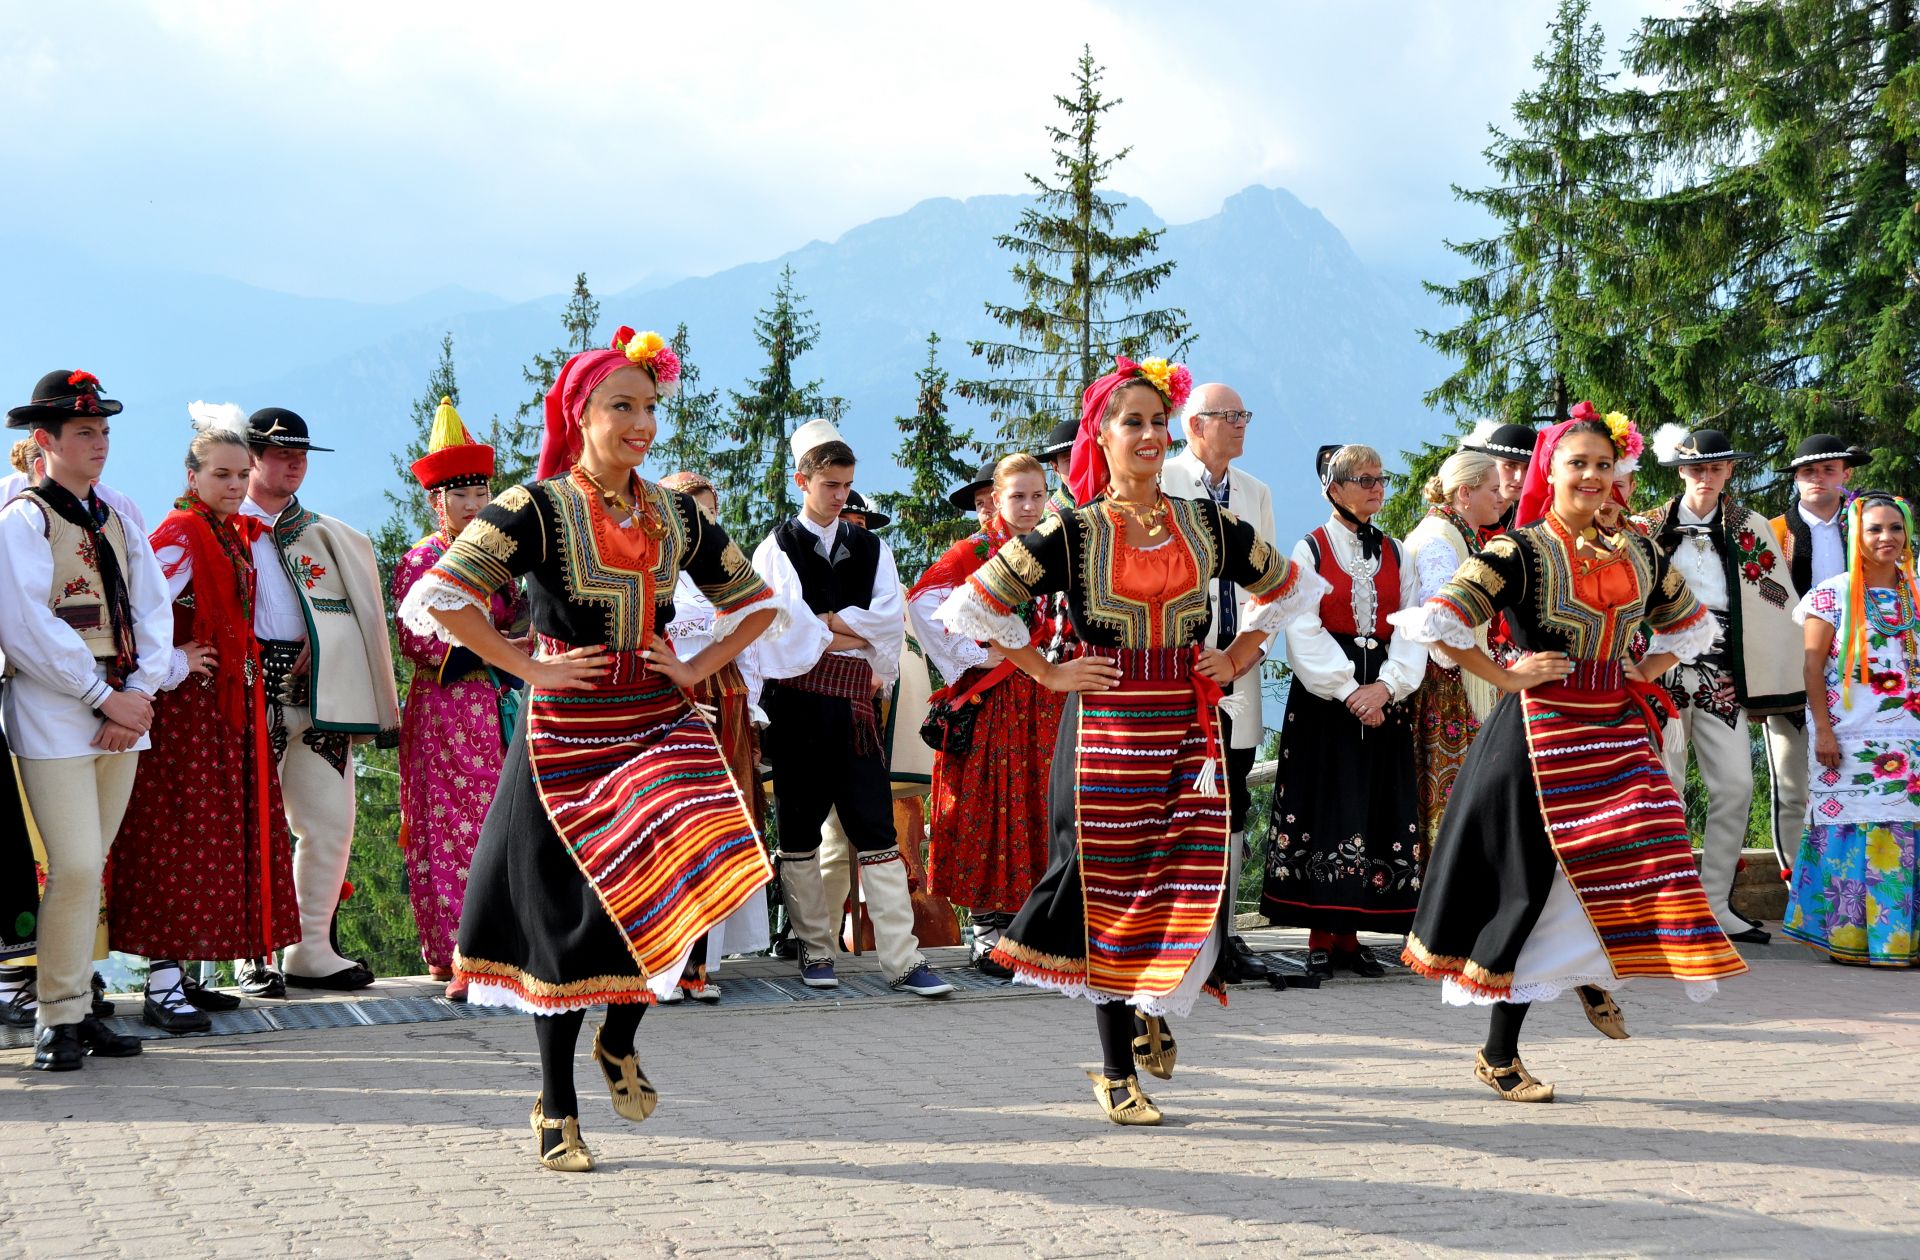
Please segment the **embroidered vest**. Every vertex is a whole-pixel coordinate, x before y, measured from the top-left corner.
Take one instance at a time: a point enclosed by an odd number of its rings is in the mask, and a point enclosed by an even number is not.
[[[774,541],[791,561],[800,580],[803,599],[817,616],[851,607],[870,608],[880,555],[880,540],[871,532],[839,522],[833,542],[831,562],[819,554],[816,536],[795,518],[789,518],[774,529]]]
[[[1354,579],[1338,561],[1325,525],[1309,533],[1308,540],[1317,572],[1332,587],[1322,598],[1319,608],[1322,624],[1328,631],[1349,636],[1366,635],[1385,642],[1391,638],[1392,627],[1387,620],[1388,615],[1399,610],[1401,553],[1398,542],[1390,538],[1384,540],[1378,569],[1373,577],[1374,597],[1374,625],[1366,630],[1357,629],[1353,605]]]
[[[116,655],[114,636],[102,590],[91,534],[41,504],[54,570],[50,601],[53,614],[75,631],[97,659],[113,659]],[[101,531],[114,551],[122,572],[127,572],[126,546],[122,522],[117,512],[109,512]]]

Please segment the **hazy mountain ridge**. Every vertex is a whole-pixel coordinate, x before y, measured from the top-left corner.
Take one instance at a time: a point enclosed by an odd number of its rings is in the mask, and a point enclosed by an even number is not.
[[[295,408],[313,423],[316,440],[340,453],[315,457],[306,498],[369,529],[386,513],[380,492],[394,484],[387,455],[407,441],[408,405],[421,392],[443,331],[453,332],[463,412],[474,429],[531,397],[520,371],[532,354],[557,342],[563,294],[515,304],[453,287],[389,306],[294,297],[215,277],[148,270],[93,274],[86,259],[29,243],[0,241],[0,284],[19,295],[62,285],[97,296],[59,303],[13,302],[0,317],[0,370],[16,392],[52,366],[89,367],[128,405],[108,477],[154,511],[179,491],[186,402],[198,397]],[[1234,383],[1257,414],[1247,464],[1278,489],[1281,535],[1294,537],[1317,520],[1310,478],[1313,447],[1324,441],[1369,440],[1389,456],[1440,426],[1419,402],[1442,368],[1414,331],[1431,313],[1418,288],[1371,272],[1330,222],[1283,190],[1254,186],[1228,199],[1213,217],[1169,227],[1161,248],[1181,264],[1154,300],[1185,308],[1199,338],[1190,360],[1197,379]],[[848,403],[846,433],[867,458],[861,483],[871,490],[893,487],[894,416],[910,411],[929,330],[942,335],[941,362],[957,379],[981,370],[964,346],[968,337],[997,336],[981,304],[1014,297],[1008,259],[992,239],[1013,226],[1028,197],[936,198],[780,256],[696,278],[646,283],[601,296],[603,328],[688,326],[703,388],[739,388],[761,363],[751,324],[787,264],[822,330],[818,346],[798,366]],[[959,422],[988,437],[986,415],[949,395]],[[1163,226],[1146,204],[1131,202],[1122,224]]]

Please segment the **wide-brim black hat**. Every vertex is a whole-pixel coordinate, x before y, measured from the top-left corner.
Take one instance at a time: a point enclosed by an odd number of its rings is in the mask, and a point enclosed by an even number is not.
[[[1045,443],[1036,454],[1041,461],[1049,461],[1062,454],[1070,453],[1076,440],[1080,425],[1077,420],[1067,420],[1056,424],[1049,434]]]
[[[849,491],[848,498],[843,508],[843,512],[858,512],[866,518],[866,528],[870,531],[876,531],[890,524],[893,518],[888,514],[870,506],[858,491]]]
[[[1868,452],[1848,444],[1838,436],[1830,434],[1813,434],[1800,443],[1788,465],[1789,472],[1805,464],[1837,459],[1842,460],[1850,467],[1862,466],[1870,462],[1871,457]]]
[[[1673,450],[1671,455],[1660,458],[1660,464],[1668,467],[1687,466],[1722,461],[1740,462],[1754,458],[1752,453],[1736,450],[1725,432],[1715,429],[1701,429],[1690,432]]]
[[[295,412],[284,408],[268,407],[254,412],[249,418],[249,444],[253,446],[327,452],[333,449],[315,445],[310,438],[307,422]]]
[[[982,464],[973,480],[950,493],[948,497],[950,504],[964,512],[971,512],[975,510],[974,503],[975,496],[980,489],[991,487],[994,481],[994,474],[998,459],[992,459]]]
[[[55,370],[44,375],[35,385],[27,403],[8,409],[7,428],[32,429],[48,423],[61,422],[84,416],[105,417],[119,414],[123,409],[121,402],[101,397],[99,380],[91,373],[77,370]]]
[[[1480,452],[1498,458],[1530,460],[1534,452],[1537,434],[1534,429],[1525,424],[1502,423],[1487,431],[1481,426],[1461,440],[1460,449]]]

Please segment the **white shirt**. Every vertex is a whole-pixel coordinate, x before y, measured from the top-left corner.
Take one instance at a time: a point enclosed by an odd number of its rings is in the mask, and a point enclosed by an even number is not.
[[[1811,580],[1815,587],[1830,579],[1841,575],[1847,571],[1844,543],[1838,523],[1840,513],[1837,509],[1831,519],[1823,520],[1815,516],[1802,503],[1796,503],[1796,509],[1809,528],[1813,549],[1811,560]]]
[[[1316,696],[1343,701],[1359,687],[1353,664],[1323,625],[1317,607],[1305,612],[1286,629],[1289,664],[1297,679]],[[1325,533],[1332,541],[1333,561],[1352,576],[1355,625],[1364,629],[1376,622],[1373,577],[1379,562],[1370,565],[1363,560],[1357,534],[1336,516],[1330,518]],[[1407,698],[1423,680],[1428,648],[1405,634],[1395,633],[1389,642],[1387,658],[1376,681],[1386,684],[1394,702]],[[1403,557],[1399,569],[1399,610],[1419,607],[1417,569]],[[1291,560],[1309,574],[1318,572],[1308,542],[1304,538],[1294,547]],[[1383,539],[1383,547],[1396,546],[1391,538]]]
[[[967,670],[984,665],[988,657],[988,648],[974,639],[950,631],[936,616],[937,610],[955,587],[947,585],[921,591],[909,601],[907,611],[913,635],[947,686],[952,686]]]
[[[0,629],[0,646],[15,672],[5,691],[5,726],[14,754],[27,759],[54,759],[99,755],[92,743],[102,724],[92,711],[112,692],[105,680],[106,669],[76,632],[51,612],[54,561],[46,536],[46,515],[31,499],[15,498],[0,509]],[[126,580],[132,613],[137,667],[126,688],[152,695],[159,691],[173,661],[171,597],[142,526],[109,503],[120,518],[126,546]],[[149,748],[149,739],[143,735],[133,750]]]
[[[1671,563],[1681,574],[1700,603],[1711,610],[1723,613],[1727,611],[1729,597],[1723,560],[1705,530],[1681,532]],[[1700,516],[1687,507],[1682,498],[1676,505],[1676,521],[1683,527],[1708,526],[1712,515]]]
[[[144,537],[149,533],[143,515],[136,504],[127,496],[104,483],[96,482],[93,488],[96,495],[100,500],[116,510]],[[7,503],[22,491],[29,488],[37,483],[25,473],[14,472],[0,479],[0,505]]]
[[[753,554],[752,565],[791,613],[793,626],[774,643],[754,645],[756,671],[764,678],[798,677],[814,667],[831,642],[833,631],[806,605],[797,571],[770,533]],[[899,677],[899,658],[907,632],[904,598],[893,555],[884,540],[878,540],[880,549],[869,606],[843,608],[838,614],[854,632],[868,641],[865,648],[837,653],[865,659],[879,681],[890,683]],[[815,536],[818,553],[829,557],[828,541],[836,536],[840,521],[818,526],[803,513],[797,519]]]
[[[250,544],[257,575],[254,618],[255,635],[261,640],[304,641],[308,636],[305,614],[272,536],[271,527],[280,514],[267,512],[249,496],[243,502],[242,513],[262,521],[269,526]]]

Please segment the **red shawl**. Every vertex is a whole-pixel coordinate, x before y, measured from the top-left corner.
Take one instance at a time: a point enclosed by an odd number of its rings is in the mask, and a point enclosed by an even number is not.
[[[911,600],[928,591],[956,589],[980,568],[1013,536],[1009,527],[996,515],[989,514],[983,522],[981,530],[953,544],[919,578],[908,591],[907,599]]]
[[[182,547],[183,557],[164,567],[169,579],[185,564],[190,566],[194,600],[192,642],[214,647],[217,655],[213,676],[220,712],[233,732],[245,732],[252,717],[247,676],[259,677],[259,649],[253,630],[254,572],[250,548],[264,523],[238,513],[221,523],[199,499],[189,496],[181,499],[149,537],[153,548]]]

